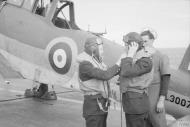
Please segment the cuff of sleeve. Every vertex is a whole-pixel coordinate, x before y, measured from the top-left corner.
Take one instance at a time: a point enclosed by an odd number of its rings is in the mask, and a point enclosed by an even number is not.
[[[119,67],[116,63],[115,65],[115,67],[117,70],[116,76],[117,75],[120,73],[120,65]]]
[[[160,91],[160,96],[164,96],[167,97],[167,91],[163,90]]]
[[[129,62],[133,61],[133,58],[129,57],[125,57],[127,58],[123,58],[122,61],[123,62]]]

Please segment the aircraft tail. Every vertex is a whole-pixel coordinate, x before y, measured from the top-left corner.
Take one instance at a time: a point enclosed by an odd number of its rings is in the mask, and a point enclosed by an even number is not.
[[[189,55],[190,57],[190,45],[189,45],[184,55],[180,65],[179,68],[181,70],[188,70],[190,58]]]

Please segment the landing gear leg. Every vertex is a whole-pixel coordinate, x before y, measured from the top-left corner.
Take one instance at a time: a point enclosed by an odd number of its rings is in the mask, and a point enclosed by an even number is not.
[[[40,83],[40,85],[38,89],[35,87],[32,89],[26,89],[25,92],[25,96],[28,97],[33,97],[49,100],[57,100],[57,96],[54,90],[52,91],[48,91],[48,84]]]

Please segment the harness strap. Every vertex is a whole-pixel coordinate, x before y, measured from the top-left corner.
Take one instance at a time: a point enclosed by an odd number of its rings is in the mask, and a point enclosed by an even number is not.
[[[105,106],[107,109],[107,110],[104,109],[102,104],[97,97],[97,102],[100,109],[101,110],[104,112],[108,112],[108,107],[109,105],[108,106],[109,100],[106,101],[106,105]]]
[[[148,94],[148,88],[141,89],[129,88],[128,87],[127,91],[139,93],[143,94],[144,93]]]

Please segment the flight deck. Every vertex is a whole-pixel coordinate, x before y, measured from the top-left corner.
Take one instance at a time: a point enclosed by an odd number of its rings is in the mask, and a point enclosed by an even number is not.
[[[7,81],[3,81],[1,78],[0,89],[0,126],[5,127],[61,127],[85,127],[85,121],[82,117],[82,102],[83,98],[81,93],[73,91],[60,87],[55,87],[58,99],[56,100],[46,100],[35,98],[26,98],[23,96],[24,90],[32,85],[32,82],[27,80],[11,79]],[[121,115],[119,110],[115,110],[111,109],[109,113],[107,123],[109,127],[120,127],[120,122]],[[123,123],[125,122],[123,119]]]

